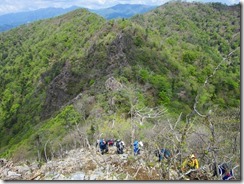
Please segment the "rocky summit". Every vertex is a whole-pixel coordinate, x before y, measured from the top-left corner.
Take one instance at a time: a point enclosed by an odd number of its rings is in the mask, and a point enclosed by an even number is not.
[[[158,165],[151,167],[148,166],[144,160],[146,155],[142,153],[139,157],[133,158],[129,156],[129,150],[126,150],[124,154],[116,154],[116,147],[110,147],[109,152],[106,154],[102,155],[94,146],[89,149],[75,149],[65,153],[61,158],[51,160],[46,163],[36,163],[38,162],[29,163],[28,161],[20,163],[15,163],[11,161],[5,159],[1,159],[0,176],[0,180],[130,180],[132,179],[143,180],[160,179],[160,174],[157,170]]]
[[[61,157],[50,160],[44,163],[36,162],[21,162],[15,163],[12,161],[4,159],[0,159],[1,166],[0,169],[0,179],[5,181],[12,180],[190,180],[185,176],[190,172],[181,173],[176,170],[177,165],[172,157],[170,162],[164,160],[160,164],[154,156],[143,149],[141,150],[141,154],[136,156],[131,155],[131,149],[126,149],[123,154],[116,154],[116,146],[110,146],[107,154],[101,154],[98,148],[92,146],[89,148],[82,148],[74,149],[64,153]],[[211,180],[213,179],[211,167],[208,164],[200,167],[199,173],[193,176],[192,180]]]

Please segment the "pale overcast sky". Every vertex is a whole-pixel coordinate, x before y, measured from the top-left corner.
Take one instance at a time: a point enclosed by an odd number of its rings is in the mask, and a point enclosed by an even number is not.
[[[117,4],[135,4],[156,5],[161,5],[169,1],[170,0],[0,0],[0,15],[11,13],[26,11],[36,10],[37,9],[51,7],[63,8],[67,8],[75,5],[76,6],[93,9],[107,8],[108,7],[113,6]],[[228,5],[240,3],[240,0],[185,0],[191,2],[191,1],[204,2],[221,2]]]

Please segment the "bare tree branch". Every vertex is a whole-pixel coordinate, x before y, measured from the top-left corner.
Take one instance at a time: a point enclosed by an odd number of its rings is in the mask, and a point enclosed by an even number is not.
[[[49,141],[49,139],[48,139],[45,144],[44,147],[44,151],[46,162],[48,162],[48,159],[46,151],[46,147]]]
[[[136,177],[138,173],[141,168],[141,167],[140,165],[136,172],[134,176],[132,177],[135,178]]]
[[[226,59],[232,55],[239,47],[237,48],[231,52],[227,55],[227,58],[223,58],[223,59],[214,69],[212,74],[208,76],[207,77],[204,83],[203,84],[202,88],[206,88],[204,87],[209,83],[209,79],[212,78],[216,73],[218,69],[219,71],[220,66],[224,63]],[[197,106],[199,98],[199,92],[195,98],[195,102],[193,108],[195,112],[196,113],[201,117],[207,117],[208,115],[201,114],[197,109]]]

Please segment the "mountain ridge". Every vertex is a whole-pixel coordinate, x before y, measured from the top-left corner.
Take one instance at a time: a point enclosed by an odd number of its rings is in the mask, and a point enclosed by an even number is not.
[[[216,128],[216,132],[221,135],[231,134],[237,140],[236,149],[239,150],[238,133],[240,93],[239,89],[240,65],[240,7],[230,8],[217,4],[203,5],[199,3],[182,3],[176,2],[169,3],[143,15],[137,15],[129,19],[108,20],[85,9],[79,9],[59,17],[32,23],[0,34],[1,48],[1,56],[0,74],[1,84],[0,93],[2,97],[0,108],[0,142],[1,146],[0,155],[4,157],[11,157],[17,160],[26,159],[45,159],[44,146],[48,145],[48,156],[60,152],[60,145],[68,150],[75,146],[84,146],[77,143],[77,139],[88,140],[91,144],[101,135],[123,139],[128,146],[132,143],[133,136],[131,127],[136,127],[134,137],[147,142],[153,139],[160,147],[163,140],[167,140],[168,136],[176,142],[164,143],[173,150],[181,148],[176,143],[179,139],[178,134],[184,138],[184,130],[188,130],[186,119],[196,105],[197,110],[203,114],[213,111],[212,120]],[[205,152],[212,140],[209,134],[207,118],[195,115],[197,122],[191,124],[195,132],[201,131],[207,140],[202,142],[197,134],[187,134],[187,144],[182,144],[187,149],[191,148],[204,158]],[[232,151],[227,142],[221,144],[224,148],[219,157],[221,159]],[[176,130],[169,129],[174,122],[180,123]],[[223,128],[226,123],[232,127],[227,131]],[[161,115],[154,119],[149,119],[156,114]],[[198,140],[202,144],[196,144],[194,140]],[[225,56],[229,56],[228,60],[224,60]],[[169,128],[164,132],[164,126]],[[151,143],[150,149],[155,149]],[[201,162],[208,162],[207,158]],[[237,152],[235,159],[239,158]],[[52,144],[48,144],[51,139]]]
[[[61,15],[76,9],[79,7],[74,7],[66,8],[44,8],[36,10],[23,12],[14,13],[6,14],[0,16],[0,32],[6,31],[10,29],[14,28],[23,24],[25,24],[42,19],[45,19]]]
[[[17,27],[21,25],[40,20],[45,19],[56,17],[82,7],[74,6],[67,8],[44,8],[32,11],[21,12],[15,13],[5,14],[0,16],[0,32],[6,31],[13,28]],[[149,6],[137,4],[136,5],[124,4],[120,4],[107,8],[95,10],[86,8],[83,8],[102,16],[107,19],[122,18],[120,17],[128,18],[134,15],[139,13],[143,13],[152,9],[156,7],[157,6]]]
[[[118,4],[109,8],[100,9],[96,10],[91,10],[91,11],[100,15],[109,20],[111,19],[118,18],[128,18],[133,16],[137,14],[142,14],[147,12],[157,7],[158,6],[152,6],[137,4]]]

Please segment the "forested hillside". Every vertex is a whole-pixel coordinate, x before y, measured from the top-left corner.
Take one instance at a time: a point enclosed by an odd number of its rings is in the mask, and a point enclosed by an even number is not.
[[[130,19],[120,19],[107,21],[103,18],[84,9],[79,9],[64,15],[51,19],[35,22],[0,34],[0,102],[0,156],[18,161],[26,159],[32,160],[45,161],[47,157],[59,157],[63,151],[92,144],[100,137],[123,139],[128,146],[136,139],[142,140],[147,146],[144,151],[150,151],[167,146],[174,154],[175,163],[182,163],[182,158],[192,152],[198,155],[202,165],[209,164],[213,161],[218,162],[228,162],[236,165],[240,164],[240,33],[240,5],[230,6],[214,3],[207,4],[179,2],[170,2],[145,14],[135,16]]]
[[[6,31],[24,24],[28,24],[35,21],[51,18],[59,16],[72,11],[79,8],[79,7],[75,6],[71,6],[73,7],[62,9],[64,8],[45,8],[32,11],[13,13],[8,14],[0,15],[0,32]],[[150,6],[138,4],[119,4],[108,8],[100,9],[87,9],[91,12],[93,12],[103,17],[108,20],[112,19],[121,18],[129,18],[137,14],[141,14],[149,11],[157,7],[155,6]]]

